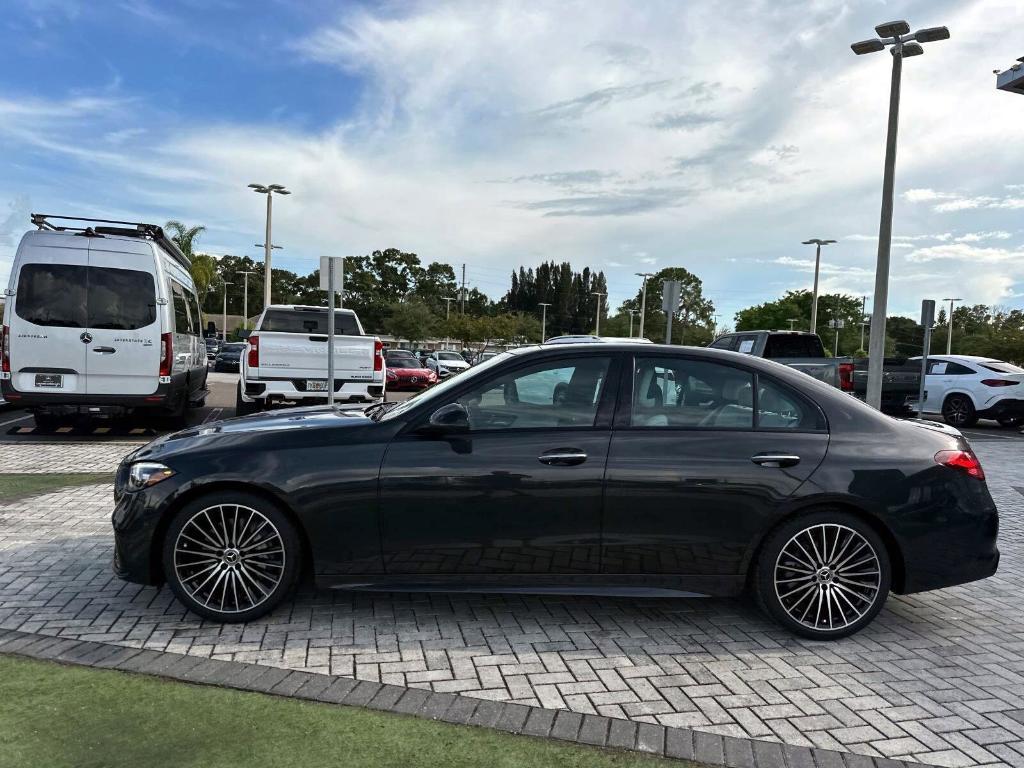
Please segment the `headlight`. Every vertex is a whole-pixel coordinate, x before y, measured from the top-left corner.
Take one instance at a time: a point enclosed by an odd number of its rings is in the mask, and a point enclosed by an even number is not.
[[[398,378],[397,374],[390,370],[389,369],[386,373],[387,378],[389,381],[393,381],[398,379]]]
[[[138,462],[131,465],[126,491],[136,491],[151,486],[174,475],[174,471],[162,464],[154,462]]]

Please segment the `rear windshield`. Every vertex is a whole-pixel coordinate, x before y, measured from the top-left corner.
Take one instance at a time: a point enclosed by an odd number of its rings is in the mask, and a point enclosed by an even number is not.
[[[268,310],[263,319],[260,330],[271,332],[310,334],[328,334],[328,314],[326,309],[322,311],[292,310]],[[354,315],[347,313],[335,313],[335,333],[343,335],[361,335]]]
[[[764,353],[764,358],[819,358],[824,357],[823,345],[816,335],[770,335],[767,340]]]
[[[980,364],[980,366],[989,370],[1000,373],[1017,374],[1024,373],[1024,368],[1005,362],[999,361],[988,361]]]
[[[26,264],[20,271],[15,303],[16,314],[24,320],[39,326],[125,330],[142,328],[156,321],[155,286],[152,275],[143,271],[60,264]]]

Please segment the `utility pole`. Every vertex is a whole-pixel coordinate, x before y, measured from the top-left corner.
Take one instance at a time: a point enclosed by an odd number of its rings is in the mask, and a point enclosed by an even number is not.
[[[541,344],[546,340],[546,310],[548,306],[551,306],[551,303],[539,303],[539,305],[542,309],[542,323]]]
[[[591,293],[597,297],[597,305],[595,329],[595,335],[600,335],[601,302],[602,297],[606,295],[602,293],[596,292]]]
[[[632,338],[633,336],[633,324],[635,315],[638,313],[638,310],[626,310],[629,312],[630,316],[629,333],[629,337]]]
[[[961,301],[963,300],[960,298],[944,298],[943,301],[948,301],[950,306],[949,313],[947,320],[947,336],[946,355],[951,355],[951,344],[953,328],[953,320],[954,302]]]
[[[874,32],[880,37],[851,44],[852,51],[857,55],[882,51],[891,46],[892,65],[889,100],[889,107],[881,209],[872,317],[869,340],[869,364],[866,403],[879,410],[881,403],[892,230],[895,166],[902,67],[904,58],[924,54],[921,44],[950,38],[947,27],[925,28],[910,34],[910,25],[904,19],[877,25]]]
[[[224,289],[222,323],[222,328],[223,342],[227,344],[227,322],[226,318],[227,314],[227,287],[235,283],[223,281]]]
[[[866,304],[867,296],[862,296],[862,310],[860,326],[861,327],[860,342],[859,350],[864,350],[864,342],[866,319]]]
[[[292,193],[282,185],[278,184],[263,185],[259,184],[251,184],[247,185],[257,193],[266,195],[266,210],[264,250],[265,258],[264,270],[265,274],[264,297],[264,307],[271,305],[271,286],[272,270],[271,266],[272,236],[272,198],[274,194],[288,195]]]
[[[838,347],[840,323],[839,315],[840,311],[840,295],[837,294],[834,318],[835,316],[835,332],[834,353],[833,357],[838,357]]]
[[[253,271],[241,271],[243,272],[238,272],[244,276],[243,323],[243,327],[248,331],[248,306],[247,302],[248,280],[248,275],[256,273]]]
[[[461,293],[460,291],[461,299],[461,314],[465,315],[466,281],[466,265],[464,262],[462,265],[462,270]]]
[[[635,273],[636,276],[642,277],[641,303],[640,314],[639,332],[638,337],[643,338],[644,336],[645,309],[646,299],[646,285],[647,279],[653,276],[653,273]]]
[[[450,307],[452,301],[457,301],[457,297],[441,297],[446,303],[446,327],[450,317]],[[445,348],[446,350],[450,348],[450,336],[446,335],[445,344]]]
[[[834,244],[837,241],[830,239],[813,238],[802,242],[802,244],[812,244],[816,245],[816,253],[813,288],[810,327],[810,332],[817,333],[817,315],[819,274],[821,251],[822,245]]]

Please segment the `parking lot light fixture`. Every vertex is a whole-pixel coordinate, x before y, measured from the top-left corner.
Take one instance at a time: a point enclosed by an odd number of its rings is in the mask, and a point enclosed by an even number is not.
[[[639,310],[630,309],[632,310],[627,310],[630,316],[629,327],[629,337],[632,338],[633,336],[633,328],[634,318],[638,311]]]
[[[271,302],[271,281],[272,277],[271,258],[271,252],[273,248],[271,235],[272,229],[272,199],[274,194],[287,195],[292,194],[283,185],[277,184],[265,185],[252,183],[247,186],[257,193],[266,195],[265,241],[263,245],[265,256],[265,264],[264,307],[269,306]]]
[[[822,246],[836,243],[838,241],[831,239],[827,239],[813,238],[802,242],[802,244],[812,244],[816,245],[816,253],[811,313],[810,328],[811,333],[815,333],[817,329],[817,312],[819,281],[819,274],[821,250]]]
[[[542,309],[542,323],[541,344],[546,340],[546,315],[547,307],[551,306],[551,303],[544,303],[542,302],[538,304]]]
[[[593,295],[597,297],[597,308],[596,312],[595,335],[600,336],[600,324],[601,312],[602,298],[608,294],[597,292],[592,292]]]
[[[947,320],[947,343],[946,354],[951,355],[951,345],[953,326],[953,319],[954,303],[963,300],[960,298],[947,298],[943,298],[943,302],[948,301],[950,306],[949,313]]]
[[[874,29],[880,39],[862,41],[852,44],[851,48],[857,56],[880,51],[888,47],[892,55],[892,64],[885,159],[872,318],[870,326],[869,361],[866,403],[879,410],[881,403],[892,229],[895,162],[902,67],[903,57],[920,55],[924,52],[920,43],[949,39],[948,27],[930,27],[911,33],[909,24],[903,20],[881,23]]]
[[[227,344],[227,289],[229,285],[233,285],[233,282],[224,281],[223,284],[224,289],[222,321],[222,332],[223,342]]]
[[[248,276],[257,272],[253,271],[242,271],[238,273],[244,276],[243,308],[243,325],[246,330],[248,330]]]

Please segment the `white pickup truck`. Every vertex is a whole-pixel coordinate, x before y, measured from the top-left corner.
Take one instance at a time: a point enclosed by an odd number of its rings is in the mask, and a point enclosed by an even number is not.
[[[270,305],[261,314],[241,356],[239,383],[236,400],[236,415],[245,415],[278,403],[314,404],[327,402],[327,309],[323,307],[295,305]],[[352,310],[335,310],[334,367],[334,384],[335,400],[345,402],[376,402],[384,396],[385,372],[382,342],[377,338],[365,335],[359,319]]]

